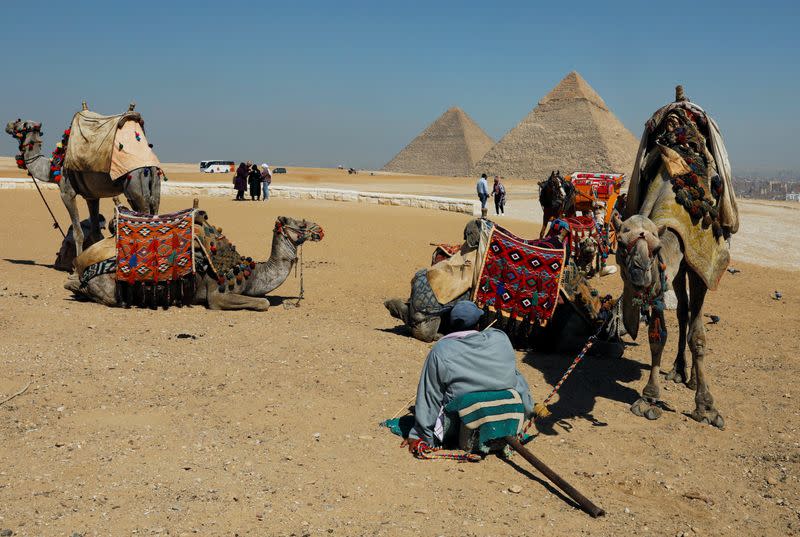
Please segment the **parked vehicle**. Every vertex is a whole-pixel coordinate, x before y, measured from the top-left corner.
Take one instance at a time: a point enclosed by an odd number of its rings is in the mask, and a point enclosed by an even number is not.
[[[274,174],[286,174],[287,172],[286,168],[282,167],[277,167],[279,168],[275,168],[273,171]]]
[[[200,161],[200,171],[204,173],[230,173],[235,171],[235,163],[232,161],[214,160]]]

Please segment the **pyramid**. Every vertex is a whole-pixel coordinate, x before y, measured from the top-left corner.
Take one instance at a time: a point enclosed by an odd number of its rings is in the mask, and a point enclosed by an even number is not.
[[[388,163],[383,167],[384,171],[408,173],[423,175],[456,176],[467,176],[481,157],[494,145],[494,141],[464,112],[459,107],[453,107],[445,112],[414,139]]]
[[[560,81],[516,127],[507,133],[475,166],[473,173],[486,173],[492,175],[540,180],[547,178],[552,170],[561,170],[562,174],[579,171],[621,172],[630,176],[638,147],[638,140],[613,114],[602,99],[577,72],[573,71]]]

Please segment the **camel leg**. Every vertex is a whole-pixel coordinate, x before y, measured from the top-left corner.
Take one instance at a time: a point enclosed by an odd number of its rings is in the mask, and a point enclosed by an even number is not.
[[[686,271],[682,266],[672,283],[673,287],[677,297],[678,304],[676,313],[679,327],[679,337],[677,354],[672,369],[666,375],[666,379],[674,381],[676,383],[681,383],[687,381],[685,352],[687,340],[687,332],[689,308],[689,303],[686,285]]]
[[[409,309],[408,302],[405,302],[400,299],[397,298],[384,301],[384,305],[392,317],[402,321],[403,323],[408,324],[409,322]]]
[[[692,378],[696,383],[695,403],[696,407],[690,416],[700,423],[708,423],[720,429],[724,429],[724,420],[722,416],[714,406],[714,400],[707,383],[703,368],[703,362],[706,348],[705,327],[703,323],[702,311],[707,288],[705,284],[699,276],[692,271],[688,271],[690,293],[688,342],[693,361]]]
[[[60,196],[69,214],[76,248],[76,258],[81,255],[83,249],[84,237],[80,222],[80,218],[76,200],[77,194],[67,178],[65,178],[61,181]]]
[[[651,354],[651,368],[648,382],[642,393],[642,397],[633,404],[630,409],[636,416],[643,416],[650,420],[658,419],[661,415],[662,411],[659,405],[660,388],[658,384],[661,360],[667,334],[663,310],[652,308],[651,310],[648,334]]]
[[[99,199],[87,199],[86,201],[89,212],[91,225],[90,230],[89,243],[93,244],[103,239],[103,237],[100,226],[100,203]]]
[[[413,322],[410,326],[412,336],[424,342],[431,342],[439,339],[440,335],[438,332],[441,322],[441,317],[437,316],[434,316],[418,322]]]
[[[250,297],[232,292],[227,292],[221,293],[216,290],[209,291],[207,300],[209,309],[216,310],[240,310],[244,309],[258,311],[268,311],[270,304],[266,298],[254,297]]]

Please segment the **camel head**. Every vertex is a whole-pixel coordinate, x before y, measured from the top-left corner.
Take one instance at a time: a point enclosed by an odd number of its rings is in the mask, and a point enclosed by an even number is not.
[[[634,215],[624,221],[620,221],[618,215],[614,216],[614,225],[618,232],[617,264],[621,270],[621,275],[624,282],[640,289],[646,288],[653,285],[658,272],[651,269],[657,261],[657,255],[661,247],[660,235],[664,232],[665,227],[658,227],[649,219],[641,215]]]
[[[298,246],[307,241],[318,242],[324,238],[324,232],[321,226],[313,222],[304,219],[299,220],[283,216],[279,216],[275,223],[274,233],[280,234],[295,246]]]
[[[463,237],[468,249],[472,249],[477,248],[480,240],[481,228],[481,219],[472,219],[466,225],[463,232]]]
[[[20,151],[27,149],[32,149],[35,144],[41,144],[41,123],[37,123],[32,121],[25,121],[18,119],[15,121],[9,122],[6,127],[6,132],[17,140],[20,147]]]

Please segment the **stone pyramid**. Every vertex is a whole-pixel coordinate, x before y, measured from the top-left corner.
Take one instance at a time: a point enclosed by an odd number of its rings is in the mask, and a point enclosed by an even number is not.
[[[456,176],[467,176],[481,157],[494,145],[494,141],[464,112],[459,107],[453,107],[445,112],[414,139],[388,163],[383,167],[383,171],[398,172],[425,175]]]
[[[492,149],[487,152],[474,168],[473,173],[486,173],[492,175],[541,180],[547,178],[552,170],[561,170],[563,175],[576,171],[620,172],[630,176],[638,147],[638,140],[613,114],[602,99],[577,72],[573,71],[560,81],[516,127],[507,133]]]

